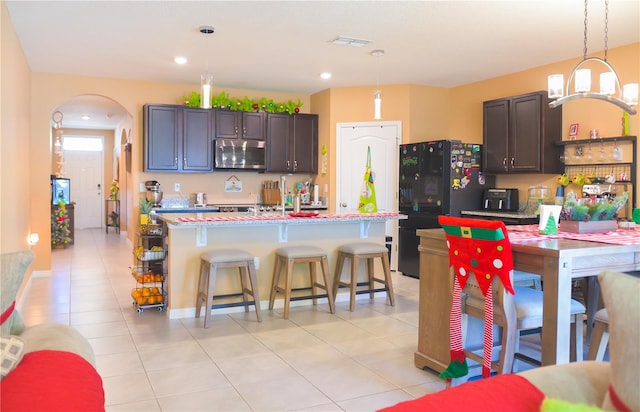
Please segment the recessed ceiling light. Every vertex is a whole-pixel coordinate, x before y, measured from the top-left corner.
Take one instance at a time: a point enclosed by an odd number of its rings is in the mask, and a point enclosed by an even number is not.
[[[361,47],[367,44],[371,43],[371,40],[361,39],[344,36],[339,36],[332,40],[332,44],[339,45],[345,45],[350,46]]]
[[[187,58],[182,56],[177,56],[174,58],[174,62],[177,64],[182,65],[187,63]]]
[[[84,115],[82,115],[81,118],[83,120],[89,120],[91,119],[90,115],[86,114]]]
[[[327,72],[322,72],[320,75],[321,78],[325,80],[327,80],[331,78],[332,77],[331,73]]]

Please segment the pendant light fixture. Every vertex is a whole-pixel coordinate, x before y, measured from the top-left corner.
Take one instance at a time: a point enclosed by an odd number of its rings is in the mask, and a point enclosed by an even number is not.
[[[210,109],[212,106],[211,102],[212,98],[211,90],[213,85],[213,76],[209,73],[208,60],[208,52],[205,47],[205,56],[206,68],[205,73],[201,75],[201,93],[200,108],[206,109]],[[215,32],[214,28],[211,26],[200,26],[199,30],[205,37],[209,37],[211,35]]]
[[[584,39],[583,58],[574,68],[569,76],[565,90],[564,83],[564,77],[561,73],[548,76],[548,97],[555,100],[549,103],[550,107],[554,108],[567,102],[581,98],[592,98],[606,101],[615,104],[631,115],[635,115],[637,111],[631,106],[638,105],[638,83],[625,84],[622,88],[617,74],[607,60],[608,44],[608,0],[605,0],[605,25],[604,48],[604,59],[597,57],[587,57],[587,30],[588,0],[584,1]],[[591,70],[581,67],[588,62],[599,63],[609,70],[600,74],[600,92],[591,92]],[[570,95],[569,90],[572,80],[574,84],[574,93]]]
[[[374,120],[378,120],[382,119],[381,112],[381,105],[382,103],[381,92],[379,88],[379,58],[384,55],[384,50],[377,49],[369,53],[373,56],[376,57],[378,61],[377,66],[378,73],[377,75],[376,90],[374,93]]]

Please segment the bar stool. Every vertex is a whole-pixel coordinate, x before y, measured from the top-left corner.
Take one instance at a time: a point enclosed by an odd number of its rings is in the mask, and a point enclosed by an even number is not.
[[[312,246],[290,246],[276,249],[276,257],[274,265],[273,277],[269,303],[269,310],[273,309],[276,296],[278,292],[284,293],[284,319],[288,319],[289,315],[289,308],[291,300],[313,299],[313,304],[316,305],[318,297],[327,297],[331,314],[335,312],[334,299],[329,289],[329,275],[327,255],[326,251],[320,248]],[[312,295],[302,296],[291,298],[293,279],[292,281],[294,265],[299,263],[308,263],[311,283]],[[318,262],[320,265],[324,284],[317,283],[316,271]],[[316,294],[316,287],[327,292],[321,295]],[[280,280],[283,280],[283,286],[280,286]]]
[[[589,351],[587,356],[587,360],[593,360],[602,361],[609,342],[609,323],[608,312],[606,308],[596,311],[594,318],[595,325],[593,328],[593,333],[591,337],[591,341]]]
[[[390,306],[395,306],[395,302],[392,282],[389,265],[388,252],[386,246],[368,242],[355,242],[342,245],[338,248],[338,253],[333,291],[334,299],[337,295],[338,289],[341,286],[349,287],[350,291],[350,311],[354,310],[356,294],[366,293],[370,293],[370,299],[374,299],[374,293],[378,291],[386,291]],[[367,283],[357,283],[357,275],[360,259],[365,260],[365,271],[367,275]],[[351,259],[350,274],[350,281],[342,281],[341,276],[345,259]],[[379,258],[382,264],[384,275],[384,279],[378,278],[374,276],[374,259]],[[375,289],[375,282],[383,284],[385,288]],[[357,287],[367,285],[367,289],[358,291]]]
[[[214,287],[218,268],[238,268],[241,285],[242,302],[228,304],[217,306],[236,306],[241,305],[245,306],[245,312],[249,312],[249,306],[254,305],[258,322],[261,322],[260,300],[258,294],[257,281],[253,255],[243,250],[237,249],[222,249],[206,252],[201,254],[201,262],[199,280],[199,285],[196,304],[196,318],[199,318],[203,302],[207,303],[206,304],[204,328],[208,328],[210,322],[212,305],[214,299],[224,297],[214,295]],[[254,300],[248,300],[250,296]],[[247,288],[250,283],[251,289]],[[225,298],[230,296],[226,295]]]

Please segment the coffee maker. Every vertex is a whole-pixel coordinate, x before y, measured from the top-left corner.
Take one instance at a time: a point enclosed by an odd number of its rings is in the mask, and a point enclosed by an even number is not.
[[[146,181],[145,186],[147,190],[146,195],[147,200],[152,201],[152,207],[157,208],[161,207],[161,201],[164,193],[160,189],[160,183],[154,180],[152,181]]]

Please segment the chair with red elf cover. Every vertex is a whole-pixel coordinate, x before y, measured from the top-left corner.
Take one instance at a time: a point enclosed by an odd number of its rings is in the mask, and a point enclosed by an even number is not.
[[[504,222],[446,216],[439,216],[439,222],[444,229],[448,247],[450,264],[453,271],[453,299],[450,321],[451,362],[446,370],[439,375],[450,383],[452,379],[465,377],[468,372],[467,357],[482,364],[482,376],[489,377],[492,370],[499,374],[510,373],[518,345],[520,330],[536,329],[542,326],[543,292],[532,288],[512,286],[513,278],[513,264],[511,246]],[[465,348],[465,340],[472,340],[467,336],[463,336],[462,314],[484,320],[483,356],[478,355],[475,351]],[[571,310],[572,320],[576,326],[572,331],[574,336],[576,358],[582,360],[582,328],[581,316],[585,310],[584,306],[572,299]],[[493,324],[500,327],[502,332],[500,357],[498,361],[493,361]],[[519,357],[529,361],[529,357]]]

